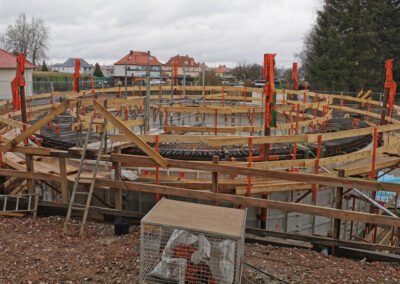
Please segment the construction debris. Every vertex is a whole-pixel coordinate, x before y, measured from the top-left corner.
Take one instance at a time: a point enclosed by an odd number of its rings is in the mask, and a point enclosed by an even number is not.
[[[0,283],[13,283],[17,282],[28,283],[78,283],[137,283],[139,275],[139,232],[132,226],[130,234],[117,237],[114,233],[112,224],[106,223],[98,223],[89,221],[86,228],[86,233],[83,238],[79,237],[79,223],[70,229],[70,234],[66,235],[62,234],[64,217],[56,216],[36,219],[28,218],[14,218],[0,217],[0,271]],[[338,258],[330,255],[326,256],[318,252],[306,249],[277,247],[254,244],[246,244],[245,251],[245,262],[282,280],[291,283],[400,283],[400,265],[393,263],[358,261],[345,258]],[[243,283],[281,283],[248,266],[244,266]]]

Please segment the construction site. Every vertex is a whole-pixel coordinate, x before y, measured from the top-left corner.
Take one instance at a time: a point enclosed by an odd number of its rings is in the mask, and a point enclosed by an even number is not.
[[[396,172],[400,162],[399,135],[400,126],[399,107],[395,102],[396,84],[393,80],[391,59],[386,62],[385,94],[380,99],[370,91],[361,91],[356,95],[320,93],[298,87],[297,64],[293,64],[292,77],[294,82],[292,90],[279,88],[274,75],[275,62],[280,55],[264,54],[265,87],[261,88],[220,86],[178,86],[176,67],[169,86],[150,86],[150,71],[148,67],[144,86],[80,89],[80,62],[76,59],[73,91],[45,93],[25,96],[24,68],[25,58],[20,53],[16,77],[13,82],[13,99],[0,101],[0,166],[0,230],[1,282],[52,282],[163,283],[325,283],[362,282],[395,283],[399,281],[399,218],[397,209],[400,184],[380,181],[385,175]]]

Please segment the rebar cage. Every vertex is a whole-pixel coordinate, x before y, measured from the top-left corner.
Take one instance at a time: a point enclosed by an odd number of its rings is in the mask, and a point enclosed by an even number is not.
[[[142,220],[141,227],[140,258],[140,283],[167,283],[190,284],[204,283],[211,284],[223,284],[240,283],[242,271],[244,239],[244,230],[242,230],[241,235],[237,237],[229,236],[212,232],[201,231],[193,228],[179,228],[163,224],[151,223]]]

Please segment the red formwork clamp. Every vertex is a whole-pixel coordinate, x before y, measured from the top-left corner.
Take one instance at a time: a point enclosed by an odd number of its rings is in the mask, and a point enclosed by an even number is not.
[[[22,87],[26,85],[24,77],[24,72],[26,60],[24,54],[18,52],[16,77],[12,80],[11,85],[13,98],[13,102],[12,103],[14,107],[14,111],[19,110],[21,106],[19,90],[19,87]]]
[[[75,71],[73,75],[73,91],[78,92],[79,92],[79,86],[80,68],[80,59],[75,59]],[[92,83],[93,85],[93,80]]]
[[[392,116],[392,112],[394,103],[395,96],[397,85],[395,81],[393,81],[393,74],[392,69],[393,63],[392,65],[393,59],[388,59],[385,65],[386,71],[386,75],[385,86],[383,86],[387,89],[389,89],[389,98],[388,103],[390,111],[389,116],[390,117]]]
[[[297,66],[297,62],[294,62],[293,65],[292,73],[293,85],[294,90],[298,90],[298,77]]]

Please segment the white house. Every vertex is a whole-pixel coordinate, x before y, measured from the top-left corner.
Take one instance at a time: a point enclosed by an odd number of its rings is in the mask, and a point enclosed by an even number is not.
[[[125,69],[126,71],[128,85],[132,85],[132,81],[142,80],[146,75],[147,62],[150,67],[150,76],[153,78],[159,78],[161,70],[161,64],[155,56],[151,55],[150,51],[145,52],[137,51],[131,51],[131,52],[115,63],[114,64],[114,80],[124,82],[125,74]]]
[[[16,76],[17,64],[17,56],[14,55],[0,48],[0,99],[12,99],[12,95],[11,82]],[[31,95],[33,94],[32,73],[36,67],[32,64],[27,61],[25,64],[25,69],[24,76],[26,83],[25,91],[27,96]]]
[[[52,67],[52,71],[58,72],[73,73],[75,72],[75,59],[77,58],[70,58],[63,63],[54,64]],[[94,68],[92,64],[87,63],[84,59],[80,59],[80,73],[83,74],[92,74]]]

